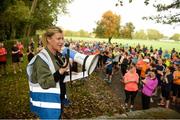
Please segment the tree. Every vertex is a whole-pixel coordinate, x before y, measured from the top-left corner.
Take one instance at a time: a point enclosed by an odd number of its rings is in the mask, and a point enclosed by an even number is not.
[[[132,33],[133,33],[135,28],[133,24],[134,23],[128,22],[130,23],[125,23],[127,24],[123,27],[122,28],[120,32],[122,38],[127,38],[132,39]]]
[[[180,13],[178,11],[174,11],[180,8],[180,0],[172,0],[167,4],[163,3],[163,1],[160,1],[160,2],[156,0],[155,1],[153,0],[143,0],[143,1],[145,5],[149,5],[151,1],[153,7],[155,7],[158,14],[153,16],[149,16],[143,17],[143,19],[148,20],[154,20],[158,23],[168,24],[179,23],[180,21]],[[123,6],[123,1],[126,1],[124,0],[117,0],[116,6]],[[129,0],[129,4],[130,3],[135,0]]]
[[[19,28],[21,24],[26,23],[29,19],[30,18],[29,13],[30,11],[28,7],[27,7],[23,1],[16,1],[14,5],[11,5],[5,10],[3,15],[4,17],[3,16],[5,23],[6,21],[6,25],[9,29],[10,37],[12,39],[16,37],[16,32],[18,28]]]
[[[148,39],[153,40],[159,40],[157,39],[163,38],[163,34],[161,34],[158,30],[152,29],[148,29],[147,32]]]
[[[146,40],[147,39],[147,35],[144,30],[140,30],[140,31],[135,32],[133,36],[134,39],[141,39]]]
[[[171,37],[169,38],[172,39],[176,41],[180,41],[180,34],[176,33]]]
[[[119,33],[120,25],[120,17],[121,16],[117,15],[111,11],[106,11],[108,12],[105,12],[102,16],[101,20],[97,22],[97,26],[94,30],[94,32],[96,35],[96,37],[104,38],[108,38],[108,42],[111,43],[112,36],[113,37],[117,37]]]
[[[57,15],[60,14],[66,14],[67,12],[67,7],[66,9],[67,4],[68,4],[73,0],[38,0],[37,3],[36,8],[35,6],[34,11],[31,16],[32,16],[32,18],[30,22],[28,23],[32,26],[33,30],[32,33],[35,33],[35,30],[40,29],[44,29],[55,24],[57,21]]]
[[[55,24],[57,20],[57,15],[60,14],[66,14],[67,12],[66,6],[73,0],[0,0],[0,19],[0,35],[1,33],[0,39],[1,41],[6,39],[19,38],[24,36],[26,30],[28,30],[27,35],[29,34],[34,35],[36,30],[47,28],[47,27]]]

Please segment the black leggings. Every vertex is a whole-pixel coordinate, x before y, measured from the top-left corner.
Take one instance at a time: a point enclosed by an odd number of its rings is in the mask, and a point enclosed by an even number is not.
[[[163,97],[167,100],[171,99],[170,98],[170,88],[166,88],[165,86],[161,86],[162,97]]]
[[[172,88],[173,90],[173,96],[178,96],[176,97],[180,98],[180,85],[175,84],[174,83]]]
[[[131,105],[134,105],[134,101],[138,91],[129,91],[125,90],[126,100],[125,98],[125,103],[128,103],[131,96]]]
[[[145,95],[145,94],[142,93],[142,108],[145,109],[149,109],[150,105],[150,97]]]

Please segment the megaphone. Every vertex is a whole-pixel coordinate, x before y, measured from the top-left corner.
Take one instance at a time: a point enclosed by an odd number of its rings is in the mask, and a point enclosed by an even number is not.
[[[69,51],[69,57],[74,61],[80,64],[85,66],[86,72],[87,70],[88,75],[92,73],[96,67],[98,62],[99,56],[100,55],[88,55],[82,54],[74,50],[70,49],[67,47],[65,47],[62,52],[62,55],[67,55]]]

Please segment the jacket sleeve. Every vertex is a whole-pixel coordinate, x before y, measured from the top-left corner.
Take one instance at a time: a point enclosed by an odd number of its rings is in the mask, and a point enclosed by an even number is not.
[[[33,67],[32,78],[32,82],[39,83],[42,88],[44,89],[53,88],[51,87],[56,87],[56,82],[54,78],[54,74],[53,76],[50,70],[48,65],[38,56],[37,57],[34,63]]]

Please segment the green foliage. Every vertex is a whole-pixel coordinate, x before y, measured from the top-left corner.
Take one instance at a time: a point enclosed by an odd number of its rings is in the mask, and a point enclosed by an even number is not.
[[[27,21],[29,18],[29,12],[30,12],[28,7],[24,5],[26,4],[25,3],[21,1],[17,1],[15,5],[10,5],[8,8],[4,13],[5,17],[6,16],[5,20],[7,21],[5,22],[10,22],[11,24],[13,23],[17,23]]]
[[[48,28],[47,27],[55,24],[57,20],[57,15],[59,14],[63,14],[67,13],[66,5],[72,1],[73,0],[38,0],[37,3],[36,7],[33,14],[32,15],[32,19],[30,23],[29,23],[33,28],[33,29],[32,33],[35,33],[35,30],[42,29]]]
[[[57,20],[57,15],[59,14],[63,14],[67,13],[67,11],[66,6],[73,0],[30,0],[32,1],[26,0],[1,0],[0,3],[0,28],[1,28],[0,32],[1,36],[0,37],[0,41],[12,39],[16,38],[20,38],[25,36],[27,31],[33,35],[34,35],[36,30],[41,29],[47,28],[49,26],[54,25]]]
[[[94,30],[95,35],[96,33],[96,37],[100,38],[104,38],[104,34],[105,30],[103,26],[102,22],[98,21],[97,24],[97,26]]]
[[[27,23],[29,21],[30,17],[29,15],[30,11],[28,7],[29,6],[26,6],[24,2],[20,1],[17,1],[14,5],[10,5],[6,10],[4,13],[4,20],[7,22],[5,23],[9,25],[8,26],[10,29],[10,38],[13,39],[16,37],[16,32],[17,30],[18,32],[19,28],[23,29],[20,31],[25,30],[22,28],[21,27],[21,25]]]
[[[180,41],[180,34],[176,33],[169,39],[172,39],[176,41]]]
[[[87,31],[81,30],[77,31],[65,30],[64,33],[65,36],[69,36],[78,37],[89,37],[90,35]]]
[[[157,40],[163,38],[163,34],[161,34],[158,30],[152,29],[148,29],[147,32],[148,39],[153,40]]]
[[[19,33],[20,34],[22,34],[24,29],[23,29],[22,25],[26,23],[28,21],[29,17],[29,10],[28,5],[27,7],[23,1],[7,0],[8,1],[3,0],[1,1],[2,3],[0,9],[0,25],[1,29],[0,31],[1,35],[0,37],[0,41],[7,39],[15,38],[16,37],[20,37]]]
[[[144,30],[140,30],[140,31],[135,32],[133,36],[133,39],[141,39],[146,40],[147,39],[147,35]]]
[[[132,33],[133,33],[135,28],[133,24],[134,23],[128,22],[130,23],[126,23],[126,25],[121,28],[120,33],[121,38],[127,38],[132,39]]]

